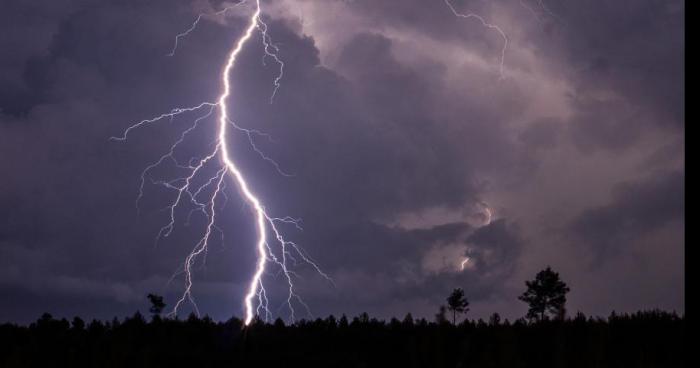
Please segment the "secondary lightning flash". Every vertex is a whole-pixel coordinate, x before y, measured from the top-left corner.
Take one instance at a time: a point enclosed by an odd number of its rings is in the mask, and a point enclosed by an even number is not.
[[[485,27],[493,30],[497,32],[503,40],[503,45],[501,49],[499,72],[500,78],[503,79],[504,77],[504,71],[505,55],[508,45],[508,38],[504,32],[500,27],[496,25],[486,21],[484,17],[478,14],[472,12],[464,13],[459,12],[453,5],[449,0],[443,0],[452,13],[457,17],[468,19],[472,18],[477,20]]]

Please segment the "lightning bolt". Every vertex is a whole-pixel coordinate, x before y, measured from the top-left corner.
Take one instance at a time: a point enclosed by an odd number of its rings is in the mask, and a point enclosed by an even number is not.
[[[503,45],[501,49],[500,61],[499,70],[500,79],[504,79],[504,71],[505,55],[508,45],[508,38],[502,29],[498,26],[494,24],[487,22],[484,17],[473,12],[463,13],[459,12],[449,0],[444,0],[445,3],[451,11],[456,17],[468,19],[472,18],[477,20],[485,27],[491,29],[495,31],[500,35],[503,40]]]
[[[563,22],[563,19],[549,8],[543,0],[537,0],[537,3],[542,11],[538,12],[532,7],[524,0],[519,0],[521,6],[527,10],[531,13],[538,22],[543,22],[543,20],[539,13],[543,13],[550,16],[558,21]]]
[[[524,0],[519,0],[520,5],[532,14],[535,19],[539,22],[542,22],[542,20],[538,12],[537,12]]]
[[[253,274],[248,284],[243,300],[245,315],[244,324],[249,325],[257,315],[268,321],[272,317],[268,296],[263,280],[269,266],[276,266],[279,274],[283,275],[287,285],[286,301],[279,308],[287,306],[291,322],[297,317],[294,304],[301,305],[310,316],[310,308],[296,292],[294,279],[299,277],[290,264],[304,263],[333,285],[333,281],[299,245],[286,239],[280,229],[281,225],[291,225],[301,230],[301,220],[290,217],[276,217],[269,215],[265,206],[237,165],[229,149],[228,138],[231,133],[245,134],[252,149],[265,161],[269,163],[283,176],[288,176],[274,160],[263,153],[255,143],[255,137],[271,138],[266,134],[257,130],[245,128],[235,123],[229,116],[228,100],[232,89],[230,76],[242,51],[252,38],[256,31],[260,32],[263,49],[263,66],[268,58],[274,61],[279,69],[274,81],[270,100],[272,104],[281,85],[285,64],[279,56],[279,48],[270,37],[267,24],[262,20],[261,0],[243,0],[214,13],[200,13],[187,30],[176,35],[172,49],[167,55],[173,58],[182,39],[194,32],[201,20],[209,16],[224,16],[230,11],[247,3],[253,4],[253,11],[248,20],[247,26],[229,53],[221,73],[221,92],[215,101],[206,101],[191,107],[177,107],[166,113],[136,122],[125,129],[120,136],[110,137],[115,141],[125,141],[133,131],[167,119],[171,120],[192,114],[199,114],[190,126],[181,132],[179,137],[165,154],[142,170],[136,205],[138,211],[147,181],[175,192],[175,198],[166,209],[169,214],[169,221],[157,232],[156,241],[171,236],[177,223],[176,210],[185,205],[191,206],[186,223],[194,213],[201,213],[207,220],[201,237],[194,245],[178,271],[170,279],[184,274],[184,290],[170,314],[175,316],[184,303],[190,303],[196,314],[201,313],[192,294],[194,269],[199,259],[206,260],[206,255],[214,234],[219,232],[223,243],[223,232],[218,225],[220,218],[217,214],[222,210],[228,198],[225,191],[227,179],[233,182],[254,216],[257,238],[254,249],[257,257]],[[186,162],[181,162],[176,155],[178,149],[192,133],[209,120],[218,111],[216,122],[216,137],[212,148],[198,157],[192,157]],[[502,79],[508,38],[499,27],[486,21],[482,16],[474,13],[459,13],[449,0],[443,0],[456,17],[477,19],[483,26],[495,30],[503,39],[499,71]],[[168,180],[152,180],[152,170],[167,164],[187,174]],[[461,263],[462,270],[468,259]]]
[[[144,186],[152,170],[168,162],[188,174],[171,180],[152,180],[152,182],[176,193],[175,198],[168,207],[169,221],[158,231],[157,240],[172,235],[176,222],[176,209],[186,203],[193,207],[187,218],[187,223],[194,212],[198,212],[204,215],[207,221],[202,237],[196,242],[179,271],[174,274],[171,280],[184,273],[185,288],[170,314],[175,315],[184,303],[189,302],[196,313],[201,313],[192,295],[193,279],[193,268],[199,258],[205,258],[213,234],[219,231],[223,242],[223,232],[217,225],[217,212],[223,207],[222,200],[228,198],[224,192],[227,177],[234,182],[245,202],[253,212],[257,237],[255,248],[257,259],[254,273],[248,284],[243,300],[245,315],[244,323],[248,326],[257,315],[262,315],[265,320],[272,318],[263,278],[270,264],[277,266],[285,279],[288,289],[285,304],[289,310],[290,321],[294,321],[296,314],[294,303],[301,305],[310,316],[310,308],[295,291],[294,278],[299,277],[290,267],[290,260],[295,265],[301,262],[311,266],[321,276],[334,285],[332,279],[294,242],[287,240],[281,232],[280,225],[292,225],[301,230],[301,220],[290,217],[274,217],[269,215],[260,198],[251,187],[232,156],[228,144],[229,128],[246,135],[252,148],[264,160],[273,165],[280,174],[288,176],[274,160],[264,154],[255,144],[254,136],[270,137],[257,130],[244,128],[236,124],[229,116],[228,99],[231,93],[230,75],[242,50],[251,39],[256,30],[260,32],[264,52],[263,63],[270,57],[279,67],[279,73],[273,82],[274,87],[270,100],[270,104],[279,90],[285,64],[278,56],[279,49],[268,34],[268,26],[261,18],[261,0],[254,0],[254,12],[249,16],[247,27],[229,54],[221,74],[222,91],[215,102],[204,102],[192,107],[176,108],[167,113],[131,124],[120,136],[110,138],[116,141],[126,141],[132,131],[165,119],[173,119],[182,115],[204,111],[181,135],[165,154],[144,169],[141,175],[137,206],[144,193]],[[218,111],[216,140],[213,149],[200,157],[195,157],[184,163],[179,161],[175,154],[178,148],[194,130],[211,117],[214,111]],[[174,45],[168,56],[174,56],[181,39],[191,34],[206,14],[199,14],[190,27],[175,37]],[[244,0],[213,14],[222,15],[247,1]],[[207,177],[205,172],[213,167],[216,174]],[[205,180],[204,184],[195,186],[203,175]]]
[[[546,13],[552,17],[560,21],[562,21],[562,18],[551,10],[546,4],[544,1],[545,0],[538,0],[538,3],[540,6],[544,11]]]
[[[487,204],[483,202],[480,203],[483,208],[483,209],[485,216],[485,220],[482,226],[486,226],[490,224],[492,221],[493,217],[493,213],[488,204]]]
[[[204,17],[211,16],[222,16],[231,10],[246,3],[246,0],[241,0],[241,1],[231,6],[226,7],[219,11],[210,14],[208,13],[199,13],[195,20],[188,29],[176,35],[174,40],[174,44],[171,52],[166,55],[168,56],[174,56],[178,48],[180,39],[186,37],[192,33],[197,27],[199,23]]]
[[[466,265],[470,259],[469,257],[465,257],[462,261],[460,265],[460,270],[462,271],[464,270]]]

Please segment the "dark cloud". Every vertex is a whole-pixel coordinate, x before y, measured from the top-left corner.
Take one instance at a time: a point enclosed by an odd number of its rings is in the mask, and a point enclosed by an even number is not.
[[[684,16],[684,1],[620,1],[616,2],[603,2],[590,7],[579,3],[570,3],[561,8],[567,20],[566,34],[567,56],[579,69],[579,88],[592,89],[607,86],[634,102],[637,107],[649,113],[658,114],[655,122],[662,125],[670,124],[680,127],[684,124]]]
[[[257,146],[293,176],[283,176],[251,149],[245,135],[232,135],[230,148],[271,214],[302,217],[304,230],[285,229],[336,280],[337,289],[301,265],[299,290],[317,314],[369,312],[387,316],[408,312],[429,317],[452,287],[464,287],[474,305],[510,305],[500,312],[516,314],[513,286],[537,264],[526,264],[552,231],[603,254],[643,241],[650,230],[683,218],[683,155],[676,148],[683,137],[682,60],[682,4],[566,4],[551,7],[564,21],[548,20],[545,28],[517,3],[455,2],[457,6],[498,20],[509,35],[505,80],[497,79],[501,38],[476,22],[455,18],[441,2],[428,6],[420,1],[354,1],[342,3],[337,27],[307,27],[292,14],[276,13],[266,19],[285,65],[282,86],[270,105],[276,68],[270,59],[263,60],[259,36],[245,49],[232,76],[231,116],[239,125],[267,132],[271,138],[255,137]],[[162,1],[89,1],[9,2],[0,16],[0,46],[12,52],[0,60],[0,166],[6,174],[0,184],[0,310],[5,319],[27,321],[42,311],[104,317],[144,308],[144,295],[155,290],[172,302],[181,289],[180,279],[167,283],[195,242],[204,222],[200,216],[179,224],[171,236],[155,243],[155,236],[167,220],[166,206],[173,194],[149,182],[179,174],[172,165],[151,172],[137,213],[135,203],[141,170],[162,155],[198,115],[190,114],[144,127],[122,143],[107,141],[135,121],[216,98],[222,62],[246,23],[242,15],[202,21],[196,31],[182,41],[174,57],[167,57],[176,34],[188,28],[198,12],[218,4]],[[205,263],[197,266],[194,291],[202,310],[220,319],[241,313],[241,296],[254,262],[252,218],[230,183],[228,203],[220,215],[224,237],[213,242]],[[212,145],[214,119],[206,120],[175,156],[184,161]],[[332,2],[303,1],[298,5],[323,13]],[[270,294],[279,296],[284,283],[270,274]],[[485,225],[484,205],[494,212],[493,222]],[[668,237],[669,247],[683,248],[683,241]],[[569,270],[573,278],[589,271],[581,267]],[[465,271],[458,267],[465,256],[471,259]],[[190,209],[185,206],[176,211],[184,219]],[[569,205],[577,200],[601,205]],[[556,225],[536,227],[535,220]],[[607,262],[627,257],[623,251]]]
[[[542,149],[544,150],[552,148],[557,144],[562,129],[560,121],[549,119],[542,119],[532,123],[521,132],[518,137],[523,144],[534,149]]]
[[[635,240],[648,234],[669,222],[683,219],[684,211],[684,174],[679,171],[669,173],[658,173],[645,181],[619,184],[614,190],[612,203],[587,210],[580,214],[573,224],[574,233],[595,250],[598,261],[602,260],[605,256],[619,254],[628,248],[634,246]]]
[[[586,101],[577,106],[577,114],[571,121],[570,137],[576,146],[585,153],[590,153],[598,149],[605,149],[617,152],[630,148],[640,139],[642,130],[649,121],[641,112],[626,105],[622,100],[612,101]]]

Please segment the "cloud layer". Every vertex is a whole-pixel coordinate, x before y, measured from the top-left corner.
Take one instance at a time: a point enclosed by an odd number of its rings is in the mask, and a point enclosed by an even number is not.
[[[679,1],[590,2],[452,1],[458,10],[478,12],[509,36],[502,77],[498,72],[503,38],[475,20],[456,18],[442,1],[342,1],[280,0],[264,2],[271,34],[285,63],[285,76],[273,104],[269,103],[276,69],[263,61],[259,40],[246,49],[232,77],[231,115],[239,125],[264,131],[273,138],[256,144],[293,176],[284,177],[251,150],[244,135],[232,137],[231,148],[271,213],[304,218],[304,231],[291,234],[336,281],[335,288],[300,265],[299,290],[316,315],[367,312],[384,317],[409,313],[430,318],[452,288],[464,287],[476,318],[496,311],[511,318],[522,315],[525,306],[516,299],[526,280],[548,264],[559,271],[572,288],[569,309],[593,313],[659,307],[683,311],[684,219],[684,3]],[[161,210],[173,194],[148,184],[137,214],[135,203],[141,170],[164,153],[195,115],[160,122],[134,133],[126,143],[108,142],[132,122],[217,98],[221,63],[245,25],[244,7],[224,17],[207,17],[180,45],[174,57],[168,57],[175,35],[188,28],[199,13],[221,9],[224,3],[201,1],[9,1],[0,17],[1,47],[11,51],[0,60],[0,166],[5,174],[0,186],[0,312],[9,320],[27,321],[45,309],[56,314],[107,317],[146,308],[145,293],[162,292],[172,302],[181,288],[181,278],[169,283],[205,223],[200,217],[179,225],[172,236],[155,244],[154,238],[168,216]],[[219,319],[241,314],[241,298],[254,261],[252,219],[232,186],[219,225],[224,230],[195,276],[195,292],[201,310]],[[185,160],[213,143],[214,120],[200,128],[177,155]],[[153,181],[175,174],[174,167],[153,172]],[[283,282],[269,274],[273,293]]]

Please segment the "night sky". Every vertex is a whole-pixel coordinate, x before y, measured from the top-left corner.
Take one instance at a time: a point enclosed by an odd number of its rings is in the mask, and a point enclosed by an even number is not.
[[[477,13],[503,30],[508,40],[500,75],[502,36],[474,19],[456,18],[442,0],[264,0],[264,19],[285,66],[281,87],[270,105],[277,68],[263,51],[260,35],[255,33],[231,75],[230,114],[238,125],[270,134],[255,137],[256,146],[291,176],[284,176],[252,150],[244,135],[232,133],[229,144],[236,160],[271,215],[303,218],[303,232],[286,225],[283,229],[334,279],[335,287],[301,262],[295,269],[297,290],[315,316],[367,313],[382,318],[407,314],[431,318],[453,288],[462,286],[471,304],[467,317],[486,317],[494,311],[509,319],[525,315],[526,305],[516,299],[536,272],[550,264],[570,286],[567,311],[601,315],[655,308],[684,312],[684,16],[684,1],[452,0],[456,10]],[[170,57],[175,35],[188,29],[199,13],[214,13],[228,3],[217,1],[128,0],[8,0],[0,14],[0,321],[28,322],[46,311],[56,315],[108,318],[147,311],[146,293],[160,293],[171,308],[183,290],[182,274],[172,279],[201,233],[207,219],[195,213],[187,224],[188,206],[181,207],[173,234],[156,242],[157,231],[170,220],[166,208],[176,194],[151,182],[183,174],[167,164],[149,174],[138,211],[136,207],[141,171],[159,158],[199,114],[185,114],[134,130],[125,142],[109,141],[133,123],[179,108],[216,100],[221,90],[220,74],[227,55],[246,26],[251,7],[241,7],[222,17],[205,17]],[[195,265],[193,294],[202,312],[220,320],[243,315],[242,299],[256,263],[254,218],[232,181],[227,181],[228,202],[216,219],[221,232],[213,238],[205,262]],[[183,162],[212,148],[217,137],[216,117],[205,121],[176,154]],[[286,319],[284,279],[273,269],[265,276],[273,312]]]

